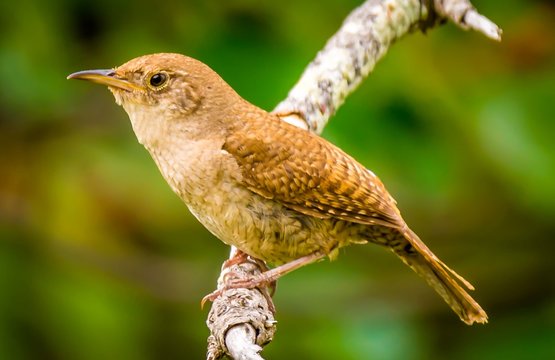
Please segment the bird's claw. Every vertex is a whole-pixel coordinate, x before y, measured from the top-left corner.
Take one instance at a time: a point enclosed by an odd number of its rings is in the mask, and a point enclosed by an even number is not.
[[[214,302],[217,298],[223,294],[223,292],[229,289],[239,288],[240,286],[236,287],[232,285],[237,276],[235,272],[229,270],[223,274],[222,280],[223,286],[218,286],[218,288],[212,292],[203,297],[201,301],[201,310],[207,301]],[[222,269],[224,269],[241,262],[237,261],[237,257],[232,258],[223,263]],[[228,262],[232,262],[231,266]]]
[[[203,297],[201,301],[201,309],[203,309],[207,301],[214,302],[218,297],[222,295],[223,291],[227,289],[224,288],[219,288],[217,289]]]
[[[268,278],[262,273],[257,276],[246,278],[242,278],[232,277],[235,275],[231,272],[224,275],[224,285],[203,297],[201,301],[201,307],[202,309],[207,301],[213,302],[225,292],[225,291],[235,289],[250,289],[259,288],[261,293],[265,296],[272,312],[275,311],[271,297],[275,292],[277,284],[275,279]],[[269,293],[263,290],[264,286],[269,288]]]

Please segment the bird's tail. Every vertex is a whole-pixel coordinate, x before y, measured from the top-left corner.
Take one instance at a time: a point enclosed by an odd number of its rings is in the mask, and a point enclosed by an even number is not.
[[[392,251],[398,255],[404,263],[410,267],[430,285],[446,302],[459,317],[464,322],[469,325],[475,322],[480,323],[486,323],[488,318],[486,313],[481,307],[466,291],[463,286],[469,290],[474,290],[473,286],[461,276],[444,264],[419,238],[414,232],[406,226],[401,232],[410,245],[406,243],[392,248]]]

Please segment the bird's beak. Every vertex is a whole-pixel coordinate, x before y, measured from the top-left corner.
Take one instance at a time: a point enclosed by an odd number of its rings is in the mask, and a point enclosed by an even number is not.
[[[129,91],[145,91],[144,87],[141,86],[128,81],[117,77],[115,71],[112,69],[103,69],[99,70],[86,70],[73,73],[68,76],[67,79],[77,79],[86,80],[116,88]]]

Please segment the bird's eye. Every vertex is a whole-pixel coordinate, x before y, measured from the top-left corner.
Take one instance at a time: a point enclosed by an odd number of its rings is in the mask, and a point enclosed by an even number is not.
[[[149,84],[153,87],[155,88],[159,88],[166,84],[168,77],[166,73],[160,72],[161,73],[156,73],[151,76],[149,80]]]

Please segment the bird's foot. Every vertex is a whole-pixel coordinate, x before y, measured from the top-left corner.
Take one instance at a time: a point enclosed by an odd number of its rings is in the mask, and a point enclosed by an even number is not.
[[[276,312],[271,298],[275,292],[278,283],[274,280],[270,281],[262,277],[266,272],[260,274],[260,275],[249,278],[238,278],[234,272],[231,271],[226,273],[224,277],[223,286],[217,288],[217,289],[203,297],[201,301],[201,307],[202,309],[207,301],[213,302],[226,291],[234,289],[251,289],[258,288],[262,294],[266,299],[271,311]],[[270,290],[265,291],[265,287]]]
[[[243,288],[248,289],[268,287],[273,288],[272,292],[271,290],[272,296],[275,291],[276,283],[277,278],[273,280],[273,276],[265,275],[271,272],[268,270],[256,275],[245,278],[233,277],[233,274],[229,273],[229,280],[225,282],[224,290],[230,289],[234,289]]]
[[[207,301],[213,302],[227,290],[243,288],[248,289],[268,287],[270,290],[268,295],[266,291],[260,291],[267,297],[271,305],[270,297],[275,293],[276,285],[276,281],[265,282],[258,279],[258,275],[253,277],[246,275],[243,268],[233,268],[242,264],[250,263],[252,266],[256,266],[260,272],[259,276],[269,271],[267,266],[264,261],[254,258],[239,250],[236,250],[234,254],[222,264],[222,270],[218,284],[218,288],[212,292],[203,297],[201,301],[201,309]],[[247,270],[248,274],[251,270]]]

